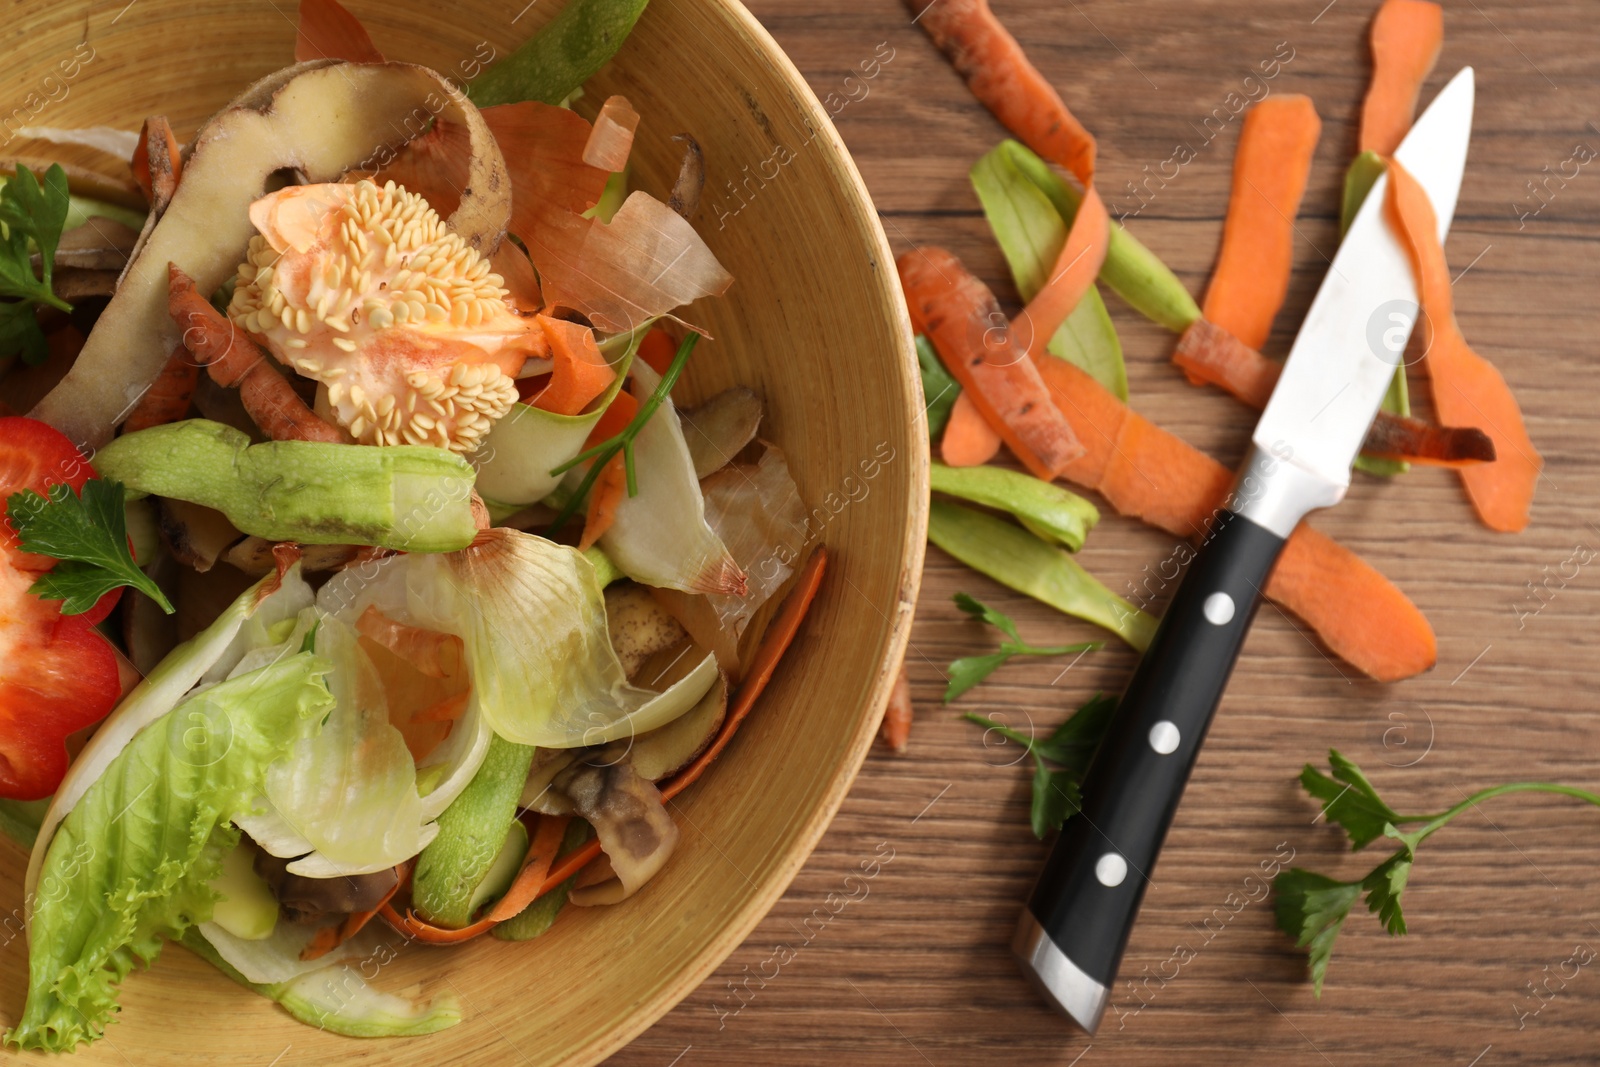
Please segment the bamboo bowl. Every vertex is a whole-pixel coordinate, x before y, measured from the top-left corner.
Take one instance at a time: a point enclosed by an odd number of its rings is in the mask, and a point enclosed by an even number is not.
[[[76,1053],[71,1063],[262,1065],[292,1046],[284,1063],[589,1063],[630,1041],[704,979],[750,931],[799,870],[837,809],[871,743],[909,628],[925,543],[927,447],[909,328],[889,250],[860,177],[813,93],[769,36],[735,0],[662,0],[647,9],[631,39],[594,84],[597,97],[624,92],[644,116],[634,151],[636,184],[664,198],[677,169],[676,131],[692,132],[706,152],[708,180],[696,224],[737,281],[726,298],[701,302],[690,313],[716,340],[701,346],[681,388],[690,399],[745,383],[767,399],[764,434],[784,448],[831,561],[821,594],[776,678],[732,745],[702,781],[673,804],[683,839],[667,869],[639,895],[617,907],[569,910],[545,937],[522,945],[482,939],[457,948],[404,945],[374,980],[380,988],[458,992],[466,1018],[456,1027],[428,1037],[361,1041],[317,1031],[231,982],[179,947],[168,947],[152,971],[129,976],[107,1038]],[[0,124],[136,129],[147,114],[166,113],[182,140],[247,82],[292,61],[294,3],[195,4],[154,0],[91,9],[27,0],[10,13],[12,49],[0,78]],[[389,58],[426,64],[460,80],[485,45],[504,56],[560,5],[531,3],[519,18],[495,0],[391,4],[349,1]],[[6,840],[0,848],[0,1010],[8,1026],[19,1014],[26,989],[25,943],[20,928],[24,852]],[[117,164],[91,150],[63,150],[15,138],[0,154],[43,155],[117,172]]]

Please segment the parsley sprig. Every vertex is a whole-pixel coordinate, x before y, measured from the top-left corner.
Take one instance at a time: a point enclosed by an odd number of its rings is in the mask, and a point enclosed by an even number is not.
[[[1032,786],[1031,823],[1035,836],[1042,839],[1049,830],[1060,828],[1066,818],[1077,813],[1081,804],[1081,780],[1108,726],[1117,703],[1116,699],[1098,693],[1042,740],[974,712],[967,712],[964,717],[1024,747],[1036,764]]]
[[[943,700],[947,704],[975,686],[1014,656],[1054,656],[1096,650],[1102,647],[1102,642],[1088,642],[1066,646],[1042,647],[1030,645],[1019,636],[1015,623],[1006,615],[985,605],[966,593],[956,593],[953,598],[959,608],[975,618],[1000,630],[1007,638],[994,653],[956,659],[947,668],[948,683]]]
[[[550,476],[561,475],[587,460],[594,460],[578,487],[568,498],[547,532],[552,534],[561,528],[582,504],[606,465],[620,452],[624,458],[627,492],[630,497],[638,494],[635,471],[633,447],[635,439],[670,393],[683,371],[700,335],[691,331],[682,341],[670,365],[651,395],[643,403],[627,427],[612,437],[580,453],[564,463],[550,470]]]
[[[90,610],[105,593],[127,585],[147,594],[170,615],[175,610],[154,580],[138,567],[129,549],[125,523],[125,492],[121,482],[93,479],[85,482],[80,496],[65,482],[50,487],[48,498],[30,489],[9,496],[7,511],[23,551],[52,557],[61,562],[34,582],[30,591],[42,599],[63,601],[61,613],[74,616]]]
[[[1600,795],[1570,786],[1540,782],[1515,782],[1479,790],[1443,812],[1419,815],[1402,815],[1387,804],[1355,763],[1330,748],[1331,777],[1307,763],[1300,775],[1300,783],[1311,796],[1324,802],[1323,812],[1330,823],[1340,826],[1349,838],[1354,852],[1381,838],[1398,842],[1400,847],[1363,877],[1352,881],[1342,881],[1297,867],[1283,872],[1274,879],[1276,924],[1309,953],[1309,968],[1315,994],[1320,997],[1334,942],[1355,903],[1364,893],[1367,905],[1393,937],[1407,933],[1401,900],[1420,844],[1461,814],[1484,801],[1512,793],[1539,792],[1570,796],[1600,807]]]
[[[46,170],[42,184],[29,168],[19,165],[14,176],[0,190],[0,222],[5,230],[0,242],[0,304],[0,356],[20,352],[27,363],[38,364],[48,357],[48,345],[33,311],[41,303],[70,313],[73,306],[55,295],[52,285],[54,257],[68,212],[70,197],[64,169],[57,163]],[[41,260],[41,276],[36,278],[30,257],[36,249]]]

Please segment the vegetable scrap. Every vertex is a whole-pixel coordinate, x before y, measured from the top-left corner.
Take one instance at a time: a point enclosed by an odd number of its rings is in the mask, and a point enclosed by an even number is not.
[[[959,609],[976,619],[1000,630],[1006,637],[996,652],[980,656],[960,658],[950,663],[946,672],[948,683],[942,700],[949,703],[978,684],[1015,656],[1057,656],[1098,650],[1102,645],[1097,641],[1065,646],[1039,647],[1028,644],[1019,636],[1015,623],[1003,613],[989,607],[965,593],[956,593],[953,599]]]
[[[1204,317],[1254,350],[1263,346],[1288,289],[1293,258],[1294,220],[1303,196],[1322,125],[1310,98],[1299,94],[1277,94],[1261,101],[1246,112],[1235,155],[1233,181],[1220,250],[1202,306]]]
[[[1032,782],[1031,824],[1035,836],[1042,840],[1050,831],[1059,829],[1066,819],[1077,813],[1081,802],[1081,781],[1115,711],[1117,700],[1097,693],[1086,702],[1042,740],[975,712],[965,712],[964,718],[986,728],[985,743],[990,732],[1004,741],[1019,744],[1034,761],[1035,772]]]
[[[248,87],[181,148],[165,118],[150,116],[140,134],[56,130],[55,143],[91,142],[124,154],[134,178],[119,184],[59,165],[17,166],[0,194],[0,378],[49,352],[53,383],[21,399],[34,416],[0,418],[0,799],[0,825],[33,847],[24,887],[30,940],[28,998],[7,1043],[64,1052],[104,1035],[122,977],[175,940],[303,1022],[357,1038],[427,1034],[462,1021],[460,1000],[330,979],[385,943],[372,918],[427,943],[535,939],[570,906],[607,906],[644,891],[671,859],[679,833],[666,807],[724,754],[775,673],[821,588],[828,555],[804,530],[807,508],[782,450],[760,436],[765,402],[739,386],[680,411],[683,375],[704,333],[675,317],[698,298],[725,294],[733,281],[692,225],[707,153],[688,135],[671,205],[629,187],[634,144],[665,135],[625,96],[606,98],[592,124],[565,106],[623,45],[643,0],[571,0],[542,31],[471,81],[475,104],[438,70],[387,61],[364,27],[334,0],[301,0],[295,60]],[[1072,521],[1041,499],[1039,521]]]
[[[1395,851],[1361,878],[1345,881],[1297,867],[1282,872],[1273,880],[1276,924],[1295,941],[1296,947],[1307,950],[1309,971],[1315,995],[1320,998],[1335,941],[1357,900],[1364,896],[1368,907],[1392,937],[1408,932],[1401,902],[1421,844],[1462,814],[1488,800],[1512,794],[1533,792],[1568,796],[1600,807],[1600,795],[1571,786],[1544,782],[1514,782],[1475,791],[1440,813],[1412,815],[1399,814],[1386,802],[1356,764],[1334,749],[1329,750],[1330,775],[1306,763],[1298,779],[1308,795],[1319,802],[1320,812],[1330,825],[1338,825],[1349,839],[1352,851],[1359,851],[1375,841],[1388,840],[1400,844]]]

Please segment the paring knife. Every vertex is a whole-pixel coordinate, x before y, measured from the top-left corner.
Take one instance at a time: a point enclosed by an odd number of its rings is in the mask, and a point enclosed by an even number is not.
[[[1308,512],[1339,503],[1348,488],[1352,463],[1395,371],[1417,313],[1417,292],[1408,251],[1392,230],[1384,176],[1375,184],[1344,239],[1302,325],[1225,507],[1218,511],[1120,702],[1112,724],[1085,777],[1081,811],[1065,823],[1019,923],[1012,949],[1048,998],[1085,1029],[1093,1033],[1106,1007],[1129,934],[1165,835],[1270,574],[1289,535]],[[1474,97],[1473,70],[1462,68],[1426,110],[1395,154],[1426,190],[1438,215],[1442,239],[1454,212],[1470,139]]]

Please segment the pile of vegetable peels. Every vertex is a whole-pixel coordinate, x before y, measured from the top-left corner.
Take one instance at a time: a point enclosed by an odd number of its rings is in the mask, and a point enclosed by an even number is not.
[[[967,565],[1058,609],[1102,626],[1141,651],[1155,624],[1143,610],[1113,594],[1071,558],[1099,516],[1093,504],[1051,484],[1060,478],[1095,492],[1115,511],[1185,539],[1202,539],[1233,486],[1233,471],[1130,409],[1121,345],[1096,285],[1103,282],[1140,314],[1180,336],[1172,358],[1194,385],[1215,384],[1256,409],[1266,405],[1282,364],[1260,354],[1288,288],[1295,216],[1305,189],[1321,124],[1309,97],[1277,93],[1247,111],[1241,132],[1221,247],[1203,303],[1197,303],[1159,259],[1120,223],[1109,222],[1093,186],[1095,141],[981,0],[906,5],[978,97],[1020,141],[1006,140],[972,166],[971,181],[1026,306],[1009,320],[990,290],[944,249],[923,246],[901,256],[897,265],[917,338],[930,431],[944,464],[934,466],[929,539]],[[1396,476],[1414,463],[1454,467],[1483,524],[1507,532],[1524,529],[1542,463],[1501,374],[1466,345],[1453,314],[1448,274],[1431,206],[1420,186],[1389,157],[1410,127],[1423,81],[1432,69],[1443,37],[1440,9],[1426,0],[1383,0],[1372,27],[1373,79],[1362,114],[1361,152],[1347,175],[1343,212],[1347,224],[1381,172],[1390,172],[1389,208],[1414,257],[1425,325],[1419,334],[1440,426],[1411,417],[1404,360],[1356,465],[1376,476]],[[1308,524],[1292,535],[1265,593],[1305,622],[1328,650],[1377,681],[1398,681],[1433,667],[1437,644],[1427,619],[1390,579]],[[894,709],[890,746],[903,752],[910,713],[908,696]],[[1005,445],[1029,474],[986,466]],[[1066,530],[1041,518],[1045,507],[1078,516]]]
[[[294,64],[255,82],[181,145],[163,117],[149,117],[125,160],[137,213],[59,167],[18,169],[0,192],[0,398],[0,707],[0,823],[33,847],[27,876],[30,994],[7,1043],[64,1052],[102,1035],[126,974],[176,939],[305,1022],[353,1036],[421,1035],[461,1020],[456,998],[381,993],[344,967],[407,940],[534,939],[565,907],[613,904],[639,891],[669,860],[679,833],[665,806],[725,749],[800,627],[824,574],[827,554],[784,546],[807,513],[780,449],[758,438],[762,401],[741,388],[680,411],[673,394],[702,334],[670,313],[733,282],[692,225],[703,151],[694,140],[670,205],[626,186],[634,137],[658,135],[622,96],[581,117],[583,84],[624,43],[644,0],[572,0],[542,32],[463,90],[429,68],[389,61],[336,0],[302,0]],[[114,277],[82,298],[64,292],[63,277],[90,264]]]

